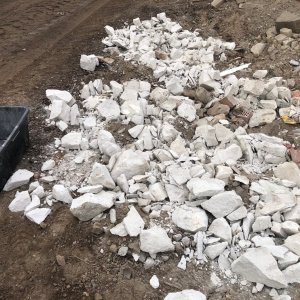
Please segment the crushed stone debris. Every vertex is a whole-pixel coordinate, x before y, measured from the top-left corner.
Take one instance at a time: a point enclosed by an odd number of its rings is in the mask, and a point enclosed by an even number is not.
[[[298,96],[289,89],[287,81],[280,77],[268,77],[268,70],[256,70],[251,78],[237,77],[235,73],[249,67],[249,63],[219,71],[215,67],[219,60],[226,61],[226,51],[235,49],[235,43],[213,38],[204,39],[196,32],[185,30],[177,23],[168,18],[164,12],[149,20],[134,19],[132,24],[119,29],[105,26],[107,36],[102,41],[108,50],[113,47],[125,61],[149,67],[153,72],[153,83],[135,79],[125,82],[95,80],[83,85],[79,99],[75,99],[68,91],[46,90],[48,100],[46,126],[57,126],[64,134],[52,144],[53,156],[43,163],[38,181],[30,183],[28,191],[18,192],[8,208],[13,212],[23,212],[30,221],[40,224],[45,221],[57,200],[70,206],[71,213],[81,221],[97,221],[107,219],[107,227],[111,234],[122,237],[131,236],[139,241],[138,251],[131,253],[135,261],[143,258],[144,268],[148,269],[163,263],[166,253],[183,249],[182,255],[178,256],[178,268],[185,270],[189,264],[204,265],[215,264],[218,275],[214,272],[211,278],[216,286],[221,286],[223,280],[244,285],[253,282],[253,293],[260,292],[264,286],[276,289],[287,288],[288,284],[299,281],[292,274],[299,274],[300,238],[300,173],[298,165],[291,161],[286,140],[260,133],[247,133],[247,129],[269,123],[284,115],[299,123],[300,109],[293,104]],[[34,174],[26,170],[18,170],[9,180],[4,189],[8,191],[27,185]],[[128,134],[133,140],[125,144],[118,143],[115,136],[107,130],[107,124],[113,120],[128,127]],[[168,294],[164,299],[207,299],[201,292],[192,289]],[[92,55],[81,55],[80,67],[93,72],[99,63],[99,57]],[[175,125],[179,119],[195,130],[195,134],[189,140]],[[129,205],[127,215],[117,225],[117,206]],[[124,245],[116,252],[126,260],[129,254],[128,247]],[[154,274],[149,283],[155,290],[161,284]],[[264,45],[255,45],[251,51],[257,55],[264,49]],[[213,1],[212,5],[216,7],[224,1]],[[54,158],[54,153],[63,153],[60,159]],[[112,65],[114,60],[105,59]]]

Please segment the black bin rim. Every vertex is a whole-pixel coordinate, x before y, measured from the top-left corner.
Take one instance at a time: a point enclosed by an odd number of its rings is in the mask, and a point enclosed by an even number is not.
[[[0,106],[0,110],[3,109],[23,109],[24,111],[24,112],[21,117],[16,124],[14,128],[3,144],[3,145],[0,146],[0,153],[6,148],[8,144],[19,129],[21,124],[25,121],[29,113],[29,108],[24,106],[15,106],[3,105],[5,106]]]

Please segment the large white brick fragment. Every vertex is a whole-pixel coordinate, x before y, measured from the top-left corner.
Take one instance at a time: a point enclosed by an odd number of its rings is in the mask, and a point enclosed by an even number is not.
[[[80,132],[71,132],[62,137],[61,142],[62,147],[69,149],[80,149],[80,145],[82,140],[82,133]]]
[[[114,200],[116,196],[115,193],[101,191],[100,193],[96,194],[87,193],[73,200],[72,204],[70,209],[72,214],[80,220],[83,221],[87,221],[92,219],[101,213],[111,208],[114,204]]]
[[[75,103],[75,99],[73,97],[68,91],[52,89],[47,89],[46,92],[46,97],[53,103],[54,100],[59,100],[64,102],[70,106],[71,106]]]
[[[203,208],[213,214],[215,218],[220,218],[228,215],[238,208],[243,205],[243,201],[239,195],[237,195],[235,191],[230,191],[226,192],[220,193],[212,197],[208,200],[202,203],[201,202],[202,209]]]
[[[261,248],[257,248],[255,249],[250,249],[244,254],[232,263],[232,270],[242,276],[247,280],[253,282],[261,283],[269,287],[278,289],[287,287],[287,282],[285,277],[283,273],[279,269],[276,262],[275,258],[271,255],[267,249]]]
[[[82,54],[80,60],[80,67],[84,70],[91,71],[95,71],[96,67],[99,65],[99,61],[97,57],[93,54],[92,55],[88,55]]]
[[[73,198],[72,197],[68,189],[62,185],[60,184],[56,184],[58,185],[54,185],[52,191],[52,196],[57,200],[68,204],[72,203]]]
[[[193,196],[198,197],[210,197],[224,191],[225,184],[224,181],[217,179],[210,179],[212,178],[206,179],[192,178],[187,184],[187,188],[189,189]]]
[[[25,216],[31,221],[39,225],[44,221],[51,212],[51,209],[49,208],[37,208],[35,209],[28,211],[30,212],[25,213]]]
[[[5,185],[3,189],[5,191],[10,191],[24,185],[29,183],[30,179],[33,177],[34,173],[29,171],[25,169],[19,169],[11,176]]]
[[[129,149],[122,152],[118,157],[115,163],[111,172],[111,176],[115,181],[119,176],[123,174],[126,176],[127,180],[131,179],[133,176],[138,175],[144,175],[149,168],[149,165],[147,161],[140,155],[133,151],[134,150]]]
[[[135,208],[132,206],[130,209],[130,210],[126,216],[123,220],[123,223],[126,230],[129,235],[129,236],[134,237],[138,236],[143,229],[145,224],[143,220]]]
[[[163,228],[156,226],[153,227],[147,230],[142,230],[140,236],[140,249],[145,252],[147,252],[151,254],[156,254],[162,252],[174,251],[174,245],[173,245],[171,240],[168,236],[166,232]]]
[[[22,192],[17,192],[14,199],[10,204],[9,207],[8,207],[11,212],[21,212],[25,210],[28,205],[30,205],[31,201],[30,195],[29,195],[28,191],[24,191]]]
[[[175,210],[172,214],[172,221],[180,228],[186,231],[191,232],[204,231],[207,229],[208,223],[208,218],[204,210],[201,209],[196,207],[190,207],[183,205],[185,206],[177,207]]]

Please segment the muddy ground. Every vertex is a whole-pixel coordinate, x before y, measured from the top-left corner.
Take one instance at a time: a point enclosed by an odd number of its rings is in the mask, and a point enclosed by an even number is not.
[[[111,67],[101,66],[92,74],[88,74],[79,68],[79,54],[102,54],[101,39],[104,35],[103,27],[107,24],[118,27],[135,17],[143,19],[149,18],[162,11],[181,23],[187,29],[198,29],[203,36],[219,36],[229,41],[236,41],[240,49],[229,56],[229,64],[252,62],[252,69],[267,68],[272,76],[282,76],[295,79],[296,87],[300,87],[299,76],[287,62],[291,59],[299,59],[291,49],[281,50],[271,56],[267,51],[257,59],[248,50],[255,42],[263,39],[266,31],[284,8],[293,11],[300,11],[300,3],[295,0],[249,0],[241,10],[234,0],[228,1],[217,10],[210,7],[209,0],[197,1],[135,0],[1,0],[0,11],[0,104],[25,105],[30,107],[30,126],[31,146],[20,165],[37,172],[47,154],[47,145],[53,141],[53,137],[61,136],[60,132],[45,127],[43,122],[45,117],[43,107],[48,104],[44,89],[51,88],[66,89],[76,95],[81,82],[101,77],[106,83],[112,80],[123,81],[133,78],[146,79],[151,77],[149,71],[143,68],[137,68],[117,60]],[[33,224],[20,215],[11,213],[7,208],[15,193],[0,193],[0,299],[153,299],[162,299],[168,292],[191,288],[201,290],[211,299],[270,299],[267,293],[252,296],[250,288],[231,285],[225,281],[223,287],[216,289],[210,283],[210,269],[206,267],[196,267],[189,265],[185,272],[177,268],[178,257],[173,253],[167,262],[154,269],[145,271],[141,263],[134,263],[131,258],[121,258],[112,252],[115,246],[127,245],[128,241],[111,237],[103,233],[93,231],[91,222],[81,223],[70,214],[67,207],[56,205],[54,211],[47,220],[47,227],[43,229]],[[280,121],[275,124],[259,130],[266,132],[276,134],[285,129],[291,131],[294,127],[284,126]],[[162,286],[157,290],[153,290],[149,284],[149,280],[154,273],[159,277]],[[293,299],[300,299],[300,285],[288,288]],[[56,261],[57,254],[65,256],[66,266],[59,266]],[[126,211],[124,210],[117,213],[119,219]]]

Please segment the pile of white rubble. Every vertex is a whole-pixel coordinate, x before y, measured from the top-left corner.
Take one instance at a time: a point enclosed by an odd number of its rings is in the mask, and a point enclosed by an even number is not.
[[[178,268],[185,269],[188,263],[203,264],[214,260],[220,272],[233,283],[237,282],[239,274],[245,280],[256,283],[252,293],[260,292],[264,286],[272,288],[271,295],[276,299],[290,299],[285,290],[289,283],[300,282],[300,231],[300,171],[297,165],[289,160],[285,140],[260,133],[247,134],[247,126],[232,130],[229,116],[233,110],[241,106],[253,111],[248,126],[253,127],[274,121],[277,117],[276,108],[285,109],[295,102],[284,80],[278,77],[265,79],[268,72],[260,70],[254,73],[253,78],[237,78],[231,71],[223,73],[214,69],[215,57],[226,61],[226,49],[234,49],[234,44],[211,38],[205,40],[198,36],[197,32],[183,31],[180,25],[160,14],[155,18],[142,22],[138,19],[134,19],[134,24],[119,30],[106,26],[107,38],[102,42],[109,47],[117,46],[125,60],[143,64],[153,69],[154,76],[161,84],[155,87],[148,82],[136,80],[120,83],[113,81],[105,85],[100,78],[83,86],[80,105],[68,91],[46,90],[46,96],[50,100],[48,125],[55,125],[67,133],[60,139],[55,140],[56,150],[65,152],[62,159],[50,159],[43,164],[39,181],[31,182],[28,191],[18,192],[8,208],[14,212],[23,212],[27,218],[38,224],[42,223],[49,214],[54,203],[60,201],[70,205],[71,213],[82,221],[100,221],[109,215],[111,235],[138,237],[140,244],[140,252],[132,252],[126,247],[120,247],[119,254],[123,256],[132,255],[135,261],[142,261],[147,269],[163,262],[161,254],[182,247],[184,252],[178,264]],[[130,126],[128,132],[134,142],[126,145],[119,145],[114,137],[106,128],[111,120]],[[26,170],[18,170],[7,183],[4,190],[9,191],[28,183],[34,174]],[[196,129],[193,138],[189,139],[176,129],[176,122],[182,119]],[[127,216],[118,224],[115,207],[124,203],[130,206]],[[93,55],[81,57],[81,65],[89,69],[89,56],[92,64],[97,64]],[[194,97],[183,96],[184,89],[194,87]],[[199,117],[199,109],[204,109],[204,117]],[[169,295],[166,299],[178,299],[173,297]],[[280,290],[280,297],[275,289]]]

